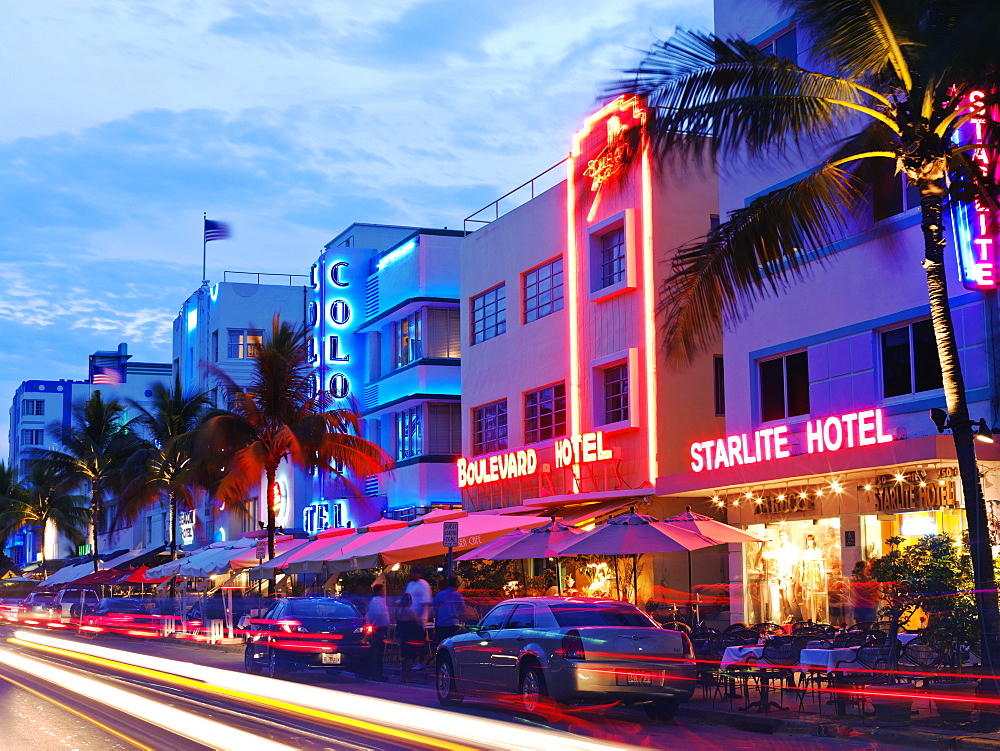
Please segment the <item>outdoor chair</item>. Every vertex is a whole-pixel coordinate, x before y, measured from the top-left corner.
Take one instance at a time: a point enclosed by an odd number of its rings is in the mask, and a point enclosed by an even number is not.
[[[747,624],[743,623],[734,623],[724,629],[722,633],[729,633],[737,631],[744,630],[748,628]]]
[[[867,640],[866,632],[860,631],[855,632],[847,631],[834,635],[832,642],[833,648],[838,649],[852,647],[861,647]]]
[[[890,646],[885,644],[865,644],[858,649],[852,659],[838,661],[835,665],[830,683],[831,690],[835,692],[837,703],[848,703],[857,707],[859,714],[864,715],[864,690],[865,686],[893,683],[895,676],[889,672],[890,662]]]
[[[761,642],[761,634],[754,630],[748,629],[743,629],[723,634],[726,636],[736,637],[742,640],[740,644],[747,645],[757,644]]]
[[[824,636],[828,633],[824,628],[813,626],[795,627],[792,632],[792,636],[811,635]]]
[[[759,701],[748,705],[748,709],[757,705],[759,711],[766,712],[773,706],[778,709],[786,709],[778,703],[770,700],[770,688],[776,681],[781,683],[780,691],[795,690],[794,666],[797,665],[799,651],[796,647],[797,637],[787,636],[779,636],[773,638],[765,644],[762,656],[758,661],[755,676],[758,680],[760,696]],[[800,696],[800,708],[802,703]]]
[[[848,627],[847,631],[852,632],[866,632],[871,630],[877,624],[871,621],[865,621],[856,623]]]
[[[750,626],[750,630],[756,631],[759,635],[769,635],[783,633],[784,629],[779,624],[768,622],[763,622]]]

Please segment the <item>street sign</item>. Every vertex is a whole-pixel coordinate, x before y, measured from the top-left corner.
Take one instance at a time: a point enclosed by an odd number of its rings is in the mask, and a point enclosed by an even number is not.
[[[445,521],[443,524],[443,546],[451,548],[458,546],[458,521]]]
[[[259,560],[263,560],[267,555],[268,544],[266,539],[261,539],[256,542],[256,558]]]

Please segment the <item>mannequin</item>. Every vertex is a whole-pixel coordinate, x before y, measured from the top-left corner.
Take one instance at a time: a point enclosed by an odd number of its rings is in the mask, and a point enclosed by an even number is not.
[[[770,618],[773,622],[782,623],[795,618],[794,589],[796,568],[801,559],[801,549],[791,543],[787,530],[782,529],[778,531],[777,545],[763,554],[768,561],[768,588],[771,607]]]
[[[805,620],[824,623],[828,621],[827,606],[827,575],[825,558],[821,549],[817,547],[817,543],[814,535],[810,534],[806,538],[806,547],[801,553],[801,562],[799,568],[799,584],[801,591],[802,615]]]
[[[769,542],[749,543],[747,549],[746,580],[746,587],[749,603],[749,609],[746,617],[751,624],[767,620],[767,562],[764,556]]]

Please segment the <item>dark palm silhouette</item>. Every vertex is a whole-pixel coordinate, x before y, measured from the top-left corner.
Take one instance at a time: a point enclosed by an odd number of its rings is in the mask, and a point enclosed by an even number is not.
[[[24,526],[36,528],[42,541],[41,550],[42,570],[45,568],[45,535],[49,527],[55,535],[63,534],[75,545],[81,545],[86,539],[86,532],[90,516],[86,506],[87,500],[84,496],[71,494],[67,491],[72,483],[57,475],[53,467],[43,462],[29,462],[28,474],[23,480],[23,492],[9,507],[0,513],[0,528],[12,525],[15,529]]]
[[[751,201],[705,237],[680,249],[662,292],[664,348],[678,361],[685,361],[717,335],[723,322],[743,319],[761,297],[779,293],[790,283],[813,271],[822,250],[858,223],[857,209],[868,206],[878,165],[902,172],[919,194],[924,246],[916,259],[924,268],[948,414],[956,448],[968,523],[985,665],[1000,661],[1000,618],[986,512],[977,469],[973,432],[948,298],[944,261],[944,208],[947,200],[978,201],[997,209],[995,176],[976,161],[977,155],[995,154],[1000,140],[995,114],[1000,73],[1000,49],[994,36],[1000,22],[1000,2],[980,0],[958,3],[948,0],[787,0],[779,4],[793,16],[801,40],[807,40],[815,71],[763,51],[743,40],[685,31],[656,46],[614,91],[642,94],[650,105],[649,137],[662,163],[679,156],[709,162],[720,156],[730,163],[771,164],[809,150],[828,151],[808,174]],[[979,143],[957,144],[955,132],[974,116],[982,119]],[[982,107],[970,111],[969,96],[976,89],[987,92]]]

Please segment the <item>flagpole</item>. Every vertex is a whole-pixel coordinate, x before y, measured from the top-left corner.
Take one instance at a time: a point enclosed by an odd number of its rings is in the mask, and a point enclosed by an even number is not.
[[[203,265],[202,284],[203,286],[208,284],[206,267],[207,251],[207,241],[205,229],[207,222],[207,212],[203,212]]]

